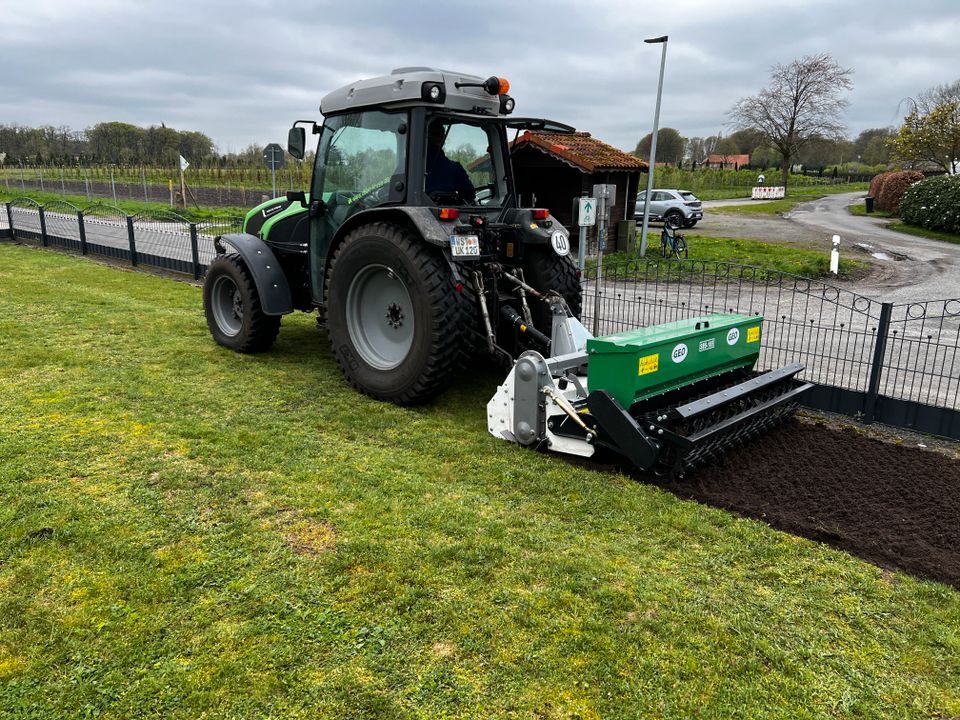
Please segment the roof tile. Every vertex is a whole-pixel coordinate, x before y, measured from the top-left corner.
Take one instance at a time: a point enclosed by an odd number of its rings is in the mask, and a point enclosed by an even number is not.
[[[512,149],[515,150],[527,145],[535,147],[559,159],[567,162],[587,172],[593,172],[603,170],[647,170],[648,163],[594,138],[588,132],[577,132],[572,134],[537,131],[527,131],[513,142]]]

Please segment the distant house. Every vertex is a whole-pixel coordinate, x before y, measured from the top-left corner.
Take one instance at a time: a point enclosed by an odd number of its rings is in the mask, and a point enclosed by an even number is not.
[[[951,173],[935,162],[927,160],[916,160],[912,161],[908,160],[901,163],[902,170],[916,170],[922,172],[926,177]],[[952,164],[956,169],[958,163],[954,160]]]
[[[750,162],[750,158],[749,154],[722,155],[723,154],[710,154],[706,161],[705,166],[709,168],[734,169],[738,169],[749,166]]]
[[[648,163],[630,154],[613,147],[584,132],[566,134],[541,131],[526,131],[511,144],[511,155],[521,205],[546,207],[557,220],[573,232],[577,229],[573,206],[582,193],[591,194],[594,184],[615,184],[617,189],[610,216],[613,222],[625,220],[632,221],[638,186],[641,182],[641,174],[647,171]],[[610,227],[608,249],[614,249],[617,229],[616,225]]]

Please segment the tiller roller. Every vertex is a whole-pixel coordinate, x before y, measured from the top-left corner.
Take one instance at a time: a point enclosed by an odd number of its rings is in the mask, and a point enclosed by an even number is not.
[[[626,458],[642,471],[671,476],[712,461],[721,454],[777,424],[795,411],[802,396],[812,385],[795,379],[805,366],[795,363],[763,373],[754,372],[761,344],[762,317],[731,314],[712,314],[593,338],[559,297],[548,297],[553,311],[552,337],[547,355],[531,350],[524,352],[487,406],[489,433],[516,443],[591,458],[598,448],[607,448]]]

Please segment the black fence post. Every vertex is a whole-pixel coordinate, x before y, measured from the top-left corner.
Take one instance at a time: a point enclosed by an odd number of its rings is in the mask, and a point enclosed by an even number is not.
[[[84,215],[82,211],[78,209],[77,214],[79,233],[80,247],[82,255],[87,255],[88,253],[85,229]]]
[[[195,223],[190,223],[190,229],[191,245],[193,268],[193,275],[195,280],[199,280],[200,276],[200,268],[198,244],[197,227]]]
[[[41,234],[41,240],[42,246],[47,247],[49,243],[46,228],[44,206],[38,206],[40,224]]]
[[[882,303],[876,339],[867,395],[864,404],[864,423],[869,424],[874,423],[877,398],[879,393],[879,385],[881,377],[893,305],[892,303]]]
[[[132,266],[137,266],[137,257],[135,241],[135,236],[133,220],[133,216],[127,216],[127,224],[129,244],[130,256]]]
[[[10,231],[10,235],[12,240],[16,240],[13,219],[12,210],[12,206],[10,202],[6,203],[6,208],[8,219],[8,223]]]

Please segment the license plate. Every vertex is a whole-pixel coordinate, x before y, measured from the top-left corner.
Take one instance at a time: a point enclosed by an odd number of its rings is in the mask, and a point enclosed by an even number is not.
[[[450,240],[451,252],[454,257],[476,257],[480,256],[479,240],[478,236],[474,235],[451,235]]]

